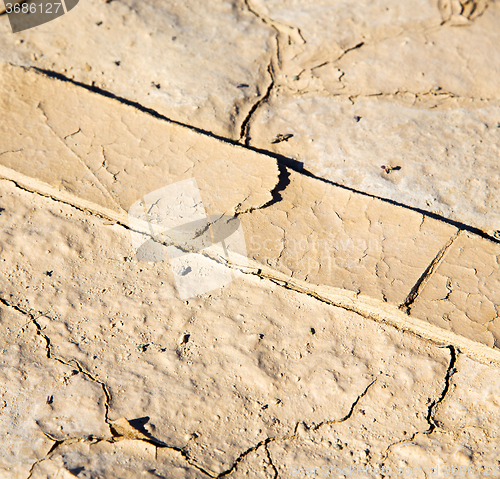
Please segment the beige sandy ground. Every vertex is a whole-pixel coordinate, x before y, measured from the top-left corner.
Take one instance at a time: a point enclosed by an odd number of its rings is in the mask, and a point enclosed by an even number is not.
[[[498,146],[500,138],[499,3],[484,1],[357,2],[253,1],[174,3],[88,0],[54,22],[13,35],[6,16],[0,16],[0,469],[0,478],[383,477],[500,477],[500,220]],[[227,285],[187,299],[178,295],[176,263],[139,261],[131,241],[135,227],[126,213],[133,204],[156,189],[195,177],[207,214],[236,216],[244,234],[247,252],[226,258],[216,249],[203,252],[203,261],[241,274]],[[191,244],[173,243],[201,258]]]

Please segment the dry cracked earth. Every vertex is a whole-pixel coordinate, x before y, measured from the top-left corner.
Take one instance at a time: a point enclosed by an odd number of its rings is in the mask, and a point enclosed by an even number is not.
[[[172,2],[124,0],[82,0],[75,9],[49,23],[13,35],[3,6],[0,13],[0,478],[268,478],[323,477],[361,478],[500,477],[500,165],[500,4],[492,0],[343,1],[221,0]],[[137,204],[172,212],[170,201],[150,195],[170,185],[191,185],[194,177],[199,198],[180,190],[195,218],[202,202],[212,234],[224,219],[236,226],[242,251],[233,246],[201,248],[171,232],[167,240],[128,215]],[[191,281],[202,289],[221,270],[232,279],[191,295],[181,288]],[[138,254],[133,235],[148,241],[152,256]],[[180,265],[188,256],[200,270]]]

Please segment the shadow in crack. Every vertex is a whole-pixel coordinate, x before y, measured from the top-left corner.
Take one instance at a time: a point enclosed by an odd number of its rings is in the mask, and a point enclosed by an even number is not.
[[[282,163],[278,162],[279,173],[278,182],[271,192],[272,196],[271,200],[260,208],[259,209],[274,205],[279,202],[283,199],[281,194],[287,187],[290,183],[290,174],[287,168]]]
[[[144,435],[149,437],[149,438],[153,439],[153,437],[149,431],[145,428],[146,424],[150,421],[150,416],[146,416],[144,417],[133,419],[128,421],[130,425]]]
[[[125,418],[121,418],[115,421],[109,423],[112,432],[115,437],[134,440],[143,440],[160,447],[170,447],[162,441],[154,437],[150,430],[154,430],[154,425],[150,424],[147,429],[146,426],[150,420],[149,416],[129,420]]]
[[[81,473],[80,472],[84,471],[86,469],[83,467],[77,467],[69,469],[68,470],[72,475],[77,476]]]

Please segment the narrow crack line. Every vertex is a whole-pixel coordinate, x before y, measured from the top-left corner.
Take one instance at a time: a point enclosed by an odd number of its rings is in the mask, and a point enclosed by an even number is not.
[[[426,417],[426,420],[429,425],[428,429],[424,431],[415,431],[410,438],[401,440],[393,443],[388,446],[384,452],[381,459],[381,465],[384,465],[384,461],[387,460],[389,454],[392,448],[398,445],[412,443],[418,434],[424,434],[429,435],[433,433],[436,428],[440,427],[438,423],[434,418],[433,415],[436,408],[445,398],[449,391],[451,377],[458,371],[455,367],[459,352],[452,344],[447,346],[450,352],[450,361],[444,379],[445,384],[443,389],[438,398],[433,400],[429,405]]]
[[[0,153],[0,156],[2,156],[9,153],[15,153],[23,151],[23,148],[19,148],[21,149],[14,150],[10,150],[4,151]]]
[[[37,67],[21,67],[27,70],[32,70],[47,77],[77,86],[97,94],[114,100],[125,105],[132,107],[157,119],[181,126],[191,130],[227,143],[238,144],[235,140],[231,140],[213,133],[209,131],[186,124],[172,119],[160,113],[152,108],[143,105],[138,102],[120,96],[97,86],[84,83],[68,77],[61,73],[54,71]]]
[[[128,226],[108,216],[101,213],[96,210],[92,210],[78,205],[69,201],[66,201],[52,194],[47,193],[26,187],[17,181],[8,177],[0,176],[0,180],[8,181],[14,184],[18,188],[24,191],[32,194],[36,194],[43,197],[48,198],[56,202],[67,205],[77,210],[87,214],[111,221],[115,224],[119,224],[124,227]]]
[[[55,80],[71,84],[77,87],[82,88],[93,93],[113,100],[124,105],[131,107],[156,119],[185,128],[199,134],[216,140],[225,144],[229,144],[237,147],[250,150],[264,155],[283,162],[285,164],[294,164],[299,163],[292,159],[271,151],[260,149],[247,145],[241,144],[239,140],[236,140],[219,135],[207,130],[172,119],[149,107],[145,106],[140,103],[115,94],[109,91],[94,85],[87,84],[68,77],[61,73],[47,69],[43,69],[36,67],[20,67],[27,71],[32,70],[39,74]]]
[[[366,94],[355,94],[349,91],[333,93],[328,92],[326,89],[321,90],[324,97],[332,98],[347,97],[354,105],[356,100],[364,98],[380,97],[383,98],[394,98],[406,94],[416,96],[412,106],[422,104],[425,99],[432,96],[435,99],[455,99],[461,101],[495,102],[496,98],[480,97],[470,97],[461,95],[448,91],[441,91],[437,92],[432,90],[421,92],[417,92],[398,90],[391,92],[378,92]],[[281,87],[286,88],[295,96],[300,96],[308,91],[302,91],[298,92],[290,87],[285,85],[280,85]],[[343,71],[338,81],[342,83],[341,78],[346,75]],[[442,104],[437,104],[431,109],[438,109]],[[313,68],[318,68],[323,65],[319,65]],[[334,61],[330,61],[326,63],[334,63]]]
[[[349,420],[352,416],[356,407],[361,399],[367,394],[372,385],[376,382],[378,378],[377,377],[371,381],[366,387],[362,393],[358,396],[351,406],[351,407],[347,414],[342,418],[338,420],[327,420],[320,423],[313,427],[313,431],[316,431],[325,425],[339,424]]]
[[[426,434],[430,434],[438,427],[440,427],[438,422],[434,419],[433,415],[436,408],[445,398],[450,389],[451,377],[458,371],[455,367],[458,355],[458,350],[452,345],[447,346],[450,352],[450,362],[444,379],[445,385],[439,397],[431,402],[428,408],[426,419],[430,427],[422,433]]]
[[[76,135],[76,134],[81,132],[81,128],[78,128],[78,130],[65,136],[63,139],[63,140],[67,140],[66,139],[75,135]]]
[[[303,421],[298,421],[295,427],[292,435],[268,437],[241,453],[234,461],[230,468],[216,476],[218,479],[227,476],[236,470],[239,463],[240,463],[251,453],[257,450],[261,447],[264,447],[268,455],[268,456],[276,475],[278,472],[272,461],[268,449],[268,445],[272,442],[277,442],[297,439],[299,436],[299,427],[302,424],[306,430],[317,431],[321,426],[332,424],[338,424],[346,421],[351,418],[358,403],[367,393],[371,386],[376,382],[377,377],[368,384],[364,390],[356,399],[351,406],[347,414],[339,420],[325,420],[314,426],[310,426]]]
[[[28,473],[27,479],[31,479],[35,468],[37,465],[49,458],[49,456],[48,454],[42,458],[39,459],[32,464]],[[51,452],[53,447],[52,445]]]
[[[100,385],[102,390],[105,397],[105,401],[104,405],[105,409],[105,416],[104,418],[106,423],[110,429],[113,433],[111,423],[109,419],[109,410],[112,397],[105,383],[94,377],[88,372],[84,370],[84,369],[76,359],[72,359],[69,363],[61,360],[58,357],[57,359],[65,364],[70,365],[71,362],[74,362],[79,372],[92,381]]]
[[[54,442],[50,449],[47,453],[45,457],[47,457],[51,455],[60,445],[66,441],[67,440],[59,440],[54,438],[49,434],[44,431],[41,432],[50,440]]]
[[[300,28],[291,26],[274,20],[260,13],[254,8],[250,4],[249,0],[244,0],[244,2],[249,11],[262,21],[262,22],[271,26],[276,30],[278,34],[283,33],[289,36],[291,40],[298,44],[302,44],[307,43],[301,32]]]
[[[278,470],[273,462],[272,457],[269,450],[268,445],[269,444],[265,444],[264,446],[268,460],[270,465],[273,470],[274,474],[274,478],[272,479],[278,479],[279,475],[279,474]]]
[[[237,469],[239,463],[240,463],[250,454],[258,449],[263,446],[266,447],[268,443],[279,439],[274,437],[272,438],[267,438],[252,446],[243,452],[236,458],[231,466],[227,470],[222,472],[215,477],[218,479],[229,475]]]
[[[249,146],[250,139],[249,134],[249,124],[254,114],[259,107],[268,100],[275,85],[272,61],[268,66],[267,70],[270,76],[271,80],[264,95],[254,103],[254,104],[251,108],[241,124],[239,141],[241,144],[242,140],[245,146]]]
[[[365,42],[362,41],[357,44],[356,45],[345,50],[343,52],[336,60],[332,61],[332,63],[338,61],[351,51],[359,49],[364,45],[365,45]],[[324,62],[327,63],[329,62]]]
[[[410,292],[404,302],[399,305],[399,309],[403,311],[409,316],[411,312],[411,307],[432,276],[434,272],[443,260],[447,253],[450,249],[454,242],[459,236],[461,232],[459,229],[448,241],[440,251],[436,255],[417,281],[410,291]]]
[[[291,27],[287,25],[281,24],[271,19],[266,17],[255,10],[250,4],[249,0],[244,0],[245,5],[250,12],[264,23],[270,25],[276,32],[275,40],[276,44],[274,53],[276,70],[282,70],[280,36],[284,33],[288,36],[289,42],[293,40],[297,44],[306,43],[299,29]],[[250,147],[250,142],[251,138],[249,134],[250,124],[251,118],[259,107],[268,100],[276,84],[275,76],[275,72],[273,68],[273,58],[271,58],[268,68],[268,72],[271,78],[271,81],[264,96],[254,104],[241,126],[239,142],[244,144],[246,147]]]
[[[355,307],[349,307],[348,305],[339,303],[325,298],[318,293],[314,291],[310,290],[306,290],[290,282],[287,282],[264,273],[261,269],[255,272],[251,271],[245,273],[257,276],[262,279],[266,279],[279,286],[291,291],[294,291],[299,293],[304,294],[316,300],[329,305],[333,306],[338,307],[347,311],[355,313],[365,318],[374,320],[374,318],[369,316],[365,314]],[[417,332],[412,334],[414,334],[418,336]]]
[[[117,432],[108,416],[109,412],[109,406],[111,399],[111,395],[106,387],[105,383],[95,378],[89,373],[83,369],[75,358],[67,362],[57,357],[52,355],[50,338],[42,332],[42,328],[36,320],[36,316],[32,313],[5,299],[0,297],[0,302],[24,315],[30,317],[37,330],[37,335],[43,337],[46,343],[46,352],[47,358],[57,361],[67,366],[72,367],[74,362],[78,370],[92,381],[101,385],[106,399],[105,406],[105,420],[110,430],[111,435],[110,438],[100,438],[93,436],[97,441],[106,440],[110,442],[115,442],[124,437]],[[153,437],[151,438],[137,438],[133,439],[151,444],[159,448],[165,448],[173,450],[179,453],[186,461],[190,465],[209,477],[215,478],[223,476],[213,474],[192,460],[188,452],[183,448],[169,445]],[[42,431],[47,437],[55,442],[45,457],[34,463],[31,470],[40,462],[46,459],[62,444],[76,442],[82,439],[71,438],[63,440],[58,440],[54,438]],[[263,445],[259,443],[258,445],[245,452],[249,453]],[[84,439],[88,439],[87,435]]]
[[[257,450],[261,447],[267,448],[270,443],[273,442],[292,440],[297,438],[298,430],[299,425],[302,424],[302,421],[298,421],[294,429],[294,433],[291,435],[279,436],[275,436],[266,438],[241,453],[234,461],[230,468],[216,476],[216,479],[219,479],[228,475],[235,471],[237,468],[239,463],[241,463],[248,455]]]
[[[91,169],[64,141],[67,137],[74,135],[82,130],[79,127],[78,131],[68,135],[62,139],[56,132],[51,125],[48,117],[40,102],[39,101],[37,107],[43,115],[45,119],[45,123],[49,129],[56,138],[61,145],[67,150],[72,157],[76,158],[78,162],[88,173],[94,179],[99,190],[106,196],[114,203],[116,207],[120,208],[119,202],[117,200],[105,186],[101,181]]]
[[[83,441],[93,441],[93,443],[101,442],[105,438],[96,438],[95,436],[91,435],[81,438],[70,438],[62,440],[56,439],[49,434],[42,430],[41,432],[50,440],[54,442],[49,451],[44,456],[33,463],[30,469],[27,479],[31,478],[33,473],[36,466],[47,460],[51,458],[51,457],[61,445],[68,444],[72,444]]]

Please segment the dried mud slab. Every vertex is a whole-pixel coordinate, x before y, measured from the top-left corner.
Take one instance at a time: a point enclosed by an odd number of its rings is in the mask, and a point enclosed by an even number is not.
[[[7,306],[2,302],[0,306],[0,445],[2,452],[0,459],[0,477],[7,478],[27,477],[32,465],[48,453],[56,440],[65,440],[93,434],[101,435],[109,429],[104,423],[105,405],[105,397],[102,388],[79,371],[74,365],[61,363],[56,357],[48,358],[46,340],[32,321],[24,315]]]
[[[262,210],[256,210],[240,217],[245,233],[248,256],[294,278],[316,284],[347,289],[378,299],[398,304],[403,303],[413,286],[438,253],[458,231],[455,227],[426,217],[419,213],[392,205],[375,198],[354,193],[291,171],[288,175],[288,185],[280,193],[281,199]]]
[[[160,1],[144,3],[133,0],[109,2],[89,0],[62,17],[44,25],[12,35],[7,15],[0,18],[0,32],[3,44],[0,61],[50,70],[80,82],[97,87],[157,111],[175,120],[201,128],[226,137],[238,137],[239,126],[256,100],[263,95],[269,82],[267,67],[270,60],[269,43],[274,42],[273,31],[248,11],[241,1],[164,3]]]
[[[498,317],[500,301],[500,275],[499,271],[500,245],[464,231],[451,246],[430,279],[425,285],[411,308],[411,315],[424,319],[445,329],[451,330],[461,335],[496,348],[500,339],[500,321]]]
[[[493,235],[500,227],[500,206],[496,192],[500,187],[498,160],[500,137],[499,121],[500,109],[498,101],[459,100],[446,95],[432,94],[419,97],[408,93],[387,97],[360,97],[352,101],[343,96],[330,97],[319,94],[294,95],[278,89],[270,98],[269,102],[255,113],[249,132],[250,144],[275,151],[303,162],[306,169],[335,183],[380,197],[389,198],[401,204],[417,208],[476,227]],[[275,142],[279,135],[292,135],[287,141]]]
[[[278,180],[278,170],[274,159],[197,133],[115,101],[71,84],[52,79],[34,71],[3,63],[0,67],[2,81],[0,88],[0,163],[28,176],[115,211],[127,210],[136,200],[158,188],[191,177],[196,178],[207,213],[234,213],[261,206],[272,199],[271,191]],[[218,184],[217,197],[211,194],[214,184]]]
[[[144,436],[159,444],[183,449],[195,465],[219,473],[230,470],[239,456],[270,437],[294,436],[299,422],[314,426],[326,422],[346,422],[354,405],[370,397],[380,421],[385,421],[383,409],[395,401],[406,406],[399,416],[399,426],[386,436],[385,442],[405,438],[403,432],[427,429],[428,398],[439,398],[450,359],[449,351],[375,322],[248,274],[223,289],[186,301],[177,300],[172,275],[164,263],[149,264],[131,259],[129,232],[120,226],[105,226],[104,221],[53,200],[15,188],[11,182],[2,181],[3,263],[1,286],[5,300],[26,310],[45,313],[36,320],[49,340],[51,354],[84,371],[97,382],[104,383],[109,394],[107,418],[118,436],[126,418]]]
[[[460,16],[467,26],[456,28],[457,16],[442,25],[437,2],[420,2],[417,9],[412,5],[371,2],[367,9],[360,9],[358,4],[312,5],[299,1],[293,4],[278,1],[255,4],[255,11],[300,33],[303,43],[282,40],[278,58],[274,64],[274,88],[269,96],[254,113],[245,133],[246,143],[298,159],[314,174],[364,192],[428,211],[479,228],[491,235],[500,229],[500,207],[495,193],[498,189],[499,91],[500,40],[497,26],[500,16],[500,6],[496,3],[466,2],[441,2],[460,6]],[[316,33],[316,24],[323,25]]]
[[[430,477],[460,476],[470,478],[497,475],[499,471],[496,420],[498,415],[497,386],[500,372],[498,367],[481,365],[460,355],[449,369],[445,388],[440,399],[436,401],[429,398],[429,427],[416,432],[407,430],[399,434],[400,439],[392,442],[399,427],[407,428],[400,416],[411,412],[405,410],[405,404],[398,404],[398,394],[383,402],[382,408],[373,408],[374,402],[369,399],[376,389],[376,383],[357,404],[348,422],[323,426],[317,430],[304,428],[294,437],[282,442],[272,442],[268,444],[269,457],[281,476],[288,477],[295,475],[356,475],[362,477],[391,477],[395,476]],[[423,419],[417,413],[413,420]],[[383,411],[384,415],[382,422],[380,415]],[[389,387],[388,394],[393,390]]]
[[[447,242],[437,253],[399,306],[387,300],[383,292],[382,299],[376,299],[378,290],[367,290],[369,294],[361,294],[361,289],[354,291],[333,286],[330,276],[326,275],[328,283],[318,284],[308,281],[308,275],[303,279],[294,276],[294,272],[286,268],[284,272],[274,268],[265,257],[259,261],[249,258],[240,251],[244,245],[238,243],[244,236],[242,230],[238,230],[238,242],[233,245],[238,249],[233,251],[232,243],[227,243],[231,250],[228,258],[222,245],[199,250],[198,240],[193,243],[175,235],[168,240],[167,256],[162,249],[163,240],[158,238],[148,228],[134,221],[130,224],[129,217],[63,192],[4,167],[0,166],[0,174],[14,184],[90,214],[95,214],[104,219],[104,225],[124,227],[130,231],[132,247],[123,258],[164,262],[173,255],[170,265],[175,274],[175,282],[181,298],[188,298],[223,286],[244,272],[268,279],[288,289],[312,296],[328,304],[353,312],[366,318],[404,330],[408,330],[443,347],[451,344],[478,361],[488,363],[500,361],[499,353],[489,345],[437,326],[426,318],[419,319],[415,315],[409,316],[412,304],[458,235],[456,231]],[[324,247],[328,240],[322,238],[310,245],[310,251],[304,251],[298,266],[311,269],[311,259],[318,264],[314,257],[318,245]],[[137,250],[137,234],[155,246],[153,257],[148,253],[143,259],[142,246]],[[298,245],[308,246],[309,238],[292,224],[290,229],[302,234],[297,242],[293,237],[290,243],[295,254]],[[250,247],[259,252],[258,235],[252,235]],[[262,242],[265,249],[271,249],[274,245],[269,237]],[[279,196],[282,186],[288,176],[282,175],[282,180],[274,195]],[[375,276],[382,278],[380,264],[375,264]],[[249,221],[251,227],[264,227],[262,223]],[[422,226],[426,218],[422,217],[419,224],[419,232],[425,232]],[[398,262],[381,260],[389,267]],[[408,241],[415,241],[420,248],[422,242],[410,237]],[[266,206],[270,210],[277,203],[273,201]],[[399,248],[406,246],[404,241],[395,245]],[[349,261],[360,261],[357,257],[350,256]],[[191,260],[183,259],[189,250]],[[384,273],[386,278],[393,274],[389,271]],[[242,215],[253,220],[255,216]],[[310,256],[303,261],[304,256],[310,252]],[[384,280],[376,284],[384,286]],[[397,233],[402,231],[399,223]],[[264,221],[267,226],[269,221],[264,217]],[[189,263],[199,272],[194,272]],[[284,251],[282,247],[278,260]],[[210,272],[218,270],[215,276]],[[7,235],[6,243],[11,242]],[[204,278],[209,281],[208,287]]]

